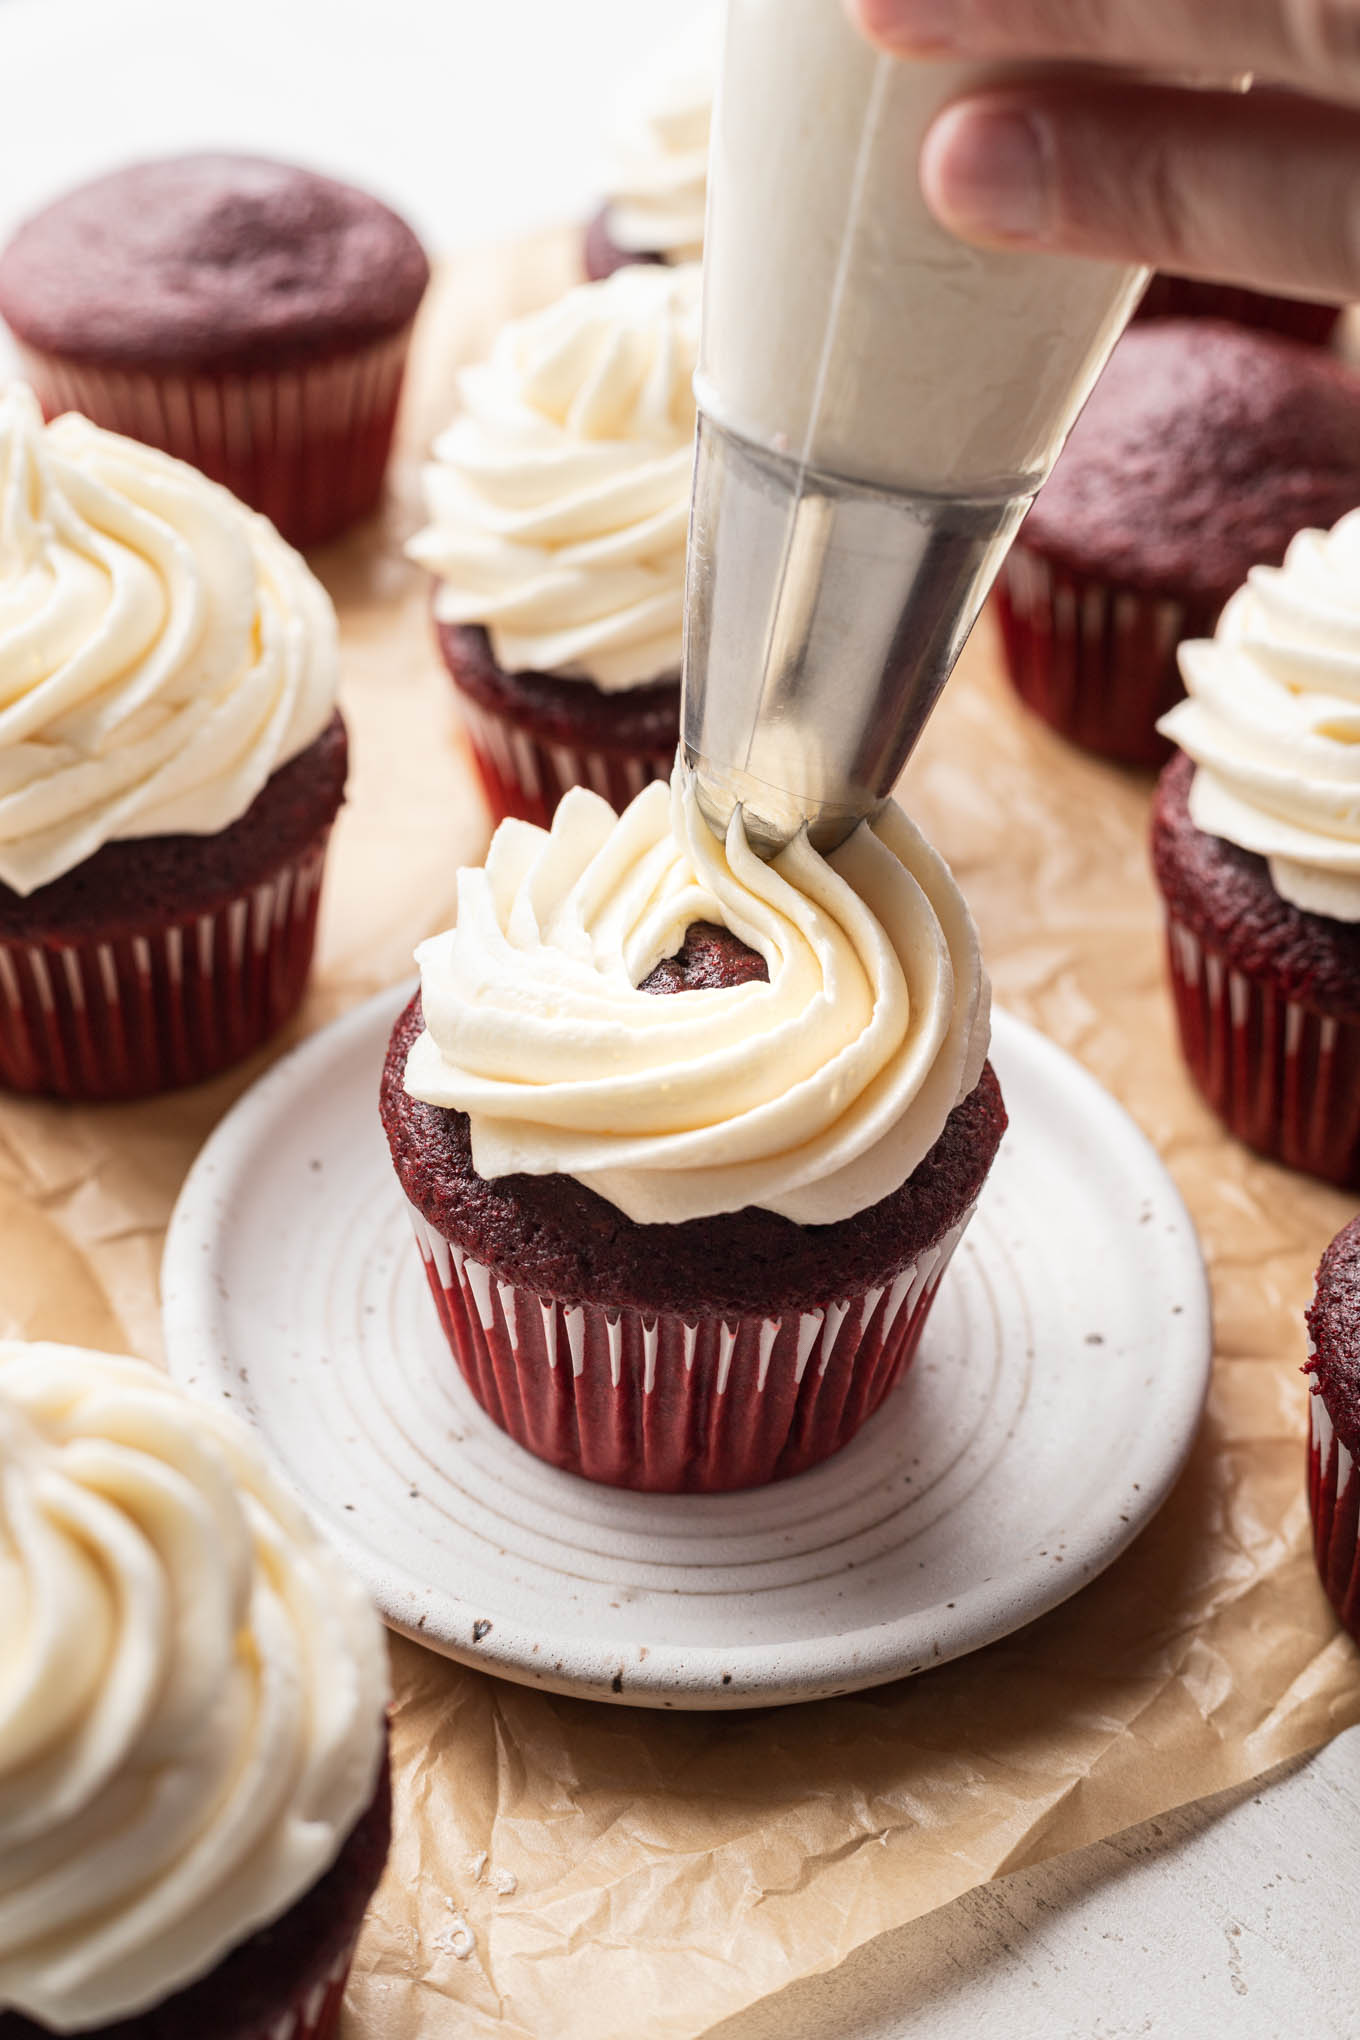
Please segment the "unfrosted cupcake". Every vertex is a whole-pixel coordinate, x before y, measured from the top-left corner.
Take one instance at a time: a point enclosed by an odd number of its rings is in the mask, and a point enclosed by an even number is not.
[[[0,2040],[78,2033],[98,2040],[331,2040],[354,1945],[388,1850],[390,1811],[385,1722],[387,1674],[383,1633],[366,1598],[277,1485],[248,1431],[226,1413],[201,1405],[145,1364],[63,1346],[0,1341],[0,1805]]]
[[[297,1009],[309,971],[327,841],[344,792],[346,733],[335,707],[338,668],[335,615],[323,588],[269,524],[189,466],[69,415],[45,427],[33,394],[16,384],[0,400],[0,1085],[82,1099],[130,1097],[200,1080],[253,1051]]]
[[[1329,1245],[1318,1268],[1314,1298],[1307,1312],[1309,1359],[1305,1370],[1311,1377],[1309,1460],[1309,1494],[1316,1563],[1323,1585],[1342,1624],[1360,1642],[1360,1437],[1360,1217],[1346,1226]]]
[[[599,280],[630,263],[688,263],[702,258],[710,132],[721,36],[721,12],[703,9],[680,36],[654,55],[626,84],[617,108],[608,199],[585,230],[585,268],[591,280]]]
[[[997,584],[998,613],[1010,676],[1023,700],[1061,734],[1097,754],[1131,765],[1156,766],[1169,755],[1156,721],[1183,693],[1175,654],[1181,640],[1211,634],[1224,605],[1254,564],[1278,565],[1292,536],[1305,525],[1330,525],[1360,502],[1360,375],[1311,347],[1209,321],[1181,320],[1136,327],[1122,338],[1012,549]]]
[[[1189,698],[1163,718],[1162,730],[1181,750],[1159,782],[1153,820],[1153,858],[1167,913],[1169,964],[1185,1057],[1198,1085],[1234,1134],[1267,1155],[1338,1183],[1360,1188],[1360,512],[1326,532],[1306,531],[1294,538],[1282,568],[1257,567],[1224,611],[1215,639],[1182,645],[1181,661]]]
[[[512,815],[546,824],[566,788],[582,783],[622,806],[651,779],[668,775],[678,738],[684,565],[695,425],[693,379],[698,345],[699,271],[690,267],[625,269],[604,283],[580,286],[548,309],[505,328],[488,361],[461,376],[462,412],[437,442],[424,476],[428,522],[408,551],[438,577],[433,611],[441,650],[456,688],[493,818]]]
[[[768,865],[747,846],[738,817],[723,844],[709,831],[680,767],[671,786],[650,785],[621,816],[582,789],[563,800],[550,833],[512,821],[498,829],[484,870],[461,872],[457,926],[420,949],[422,990],[395,1029],[383,1081],[382,1115],[442,1324],[472,1393],[517,1442],[557,1465],[606,1483],[668,1491],[737,1489],[803,1471],[844,1444],[900,1380],[997,1149],[1006,1116],[988,1063],[989,993],[969,912],[946,866],[892,805],[825,860],[801,838]]]
[[[191,462],[265,514],[294,545],[313,545],[333,537],[376,506],[388,457],[413,320],[429,279],[428,261],[407,223],[371,195],[300,167],[242,154],[200,154],[134,164],[68,192],[27,221],[0,255],[0,313],[19,339],[24,369],[50,417],[69,409]]]

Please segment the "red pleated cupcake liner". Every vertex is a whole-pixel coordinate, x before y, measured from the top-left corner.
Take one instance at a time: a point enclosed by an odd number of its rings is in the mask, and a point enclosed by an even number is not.
[[[1337,1436],[1321,1395],[1310,1396],[1310,1432],[1308,1452],[1308,1488],[1316,1564],[1325,1591],[1342,1624],[1353,1638],[1360,1643],[1360,1473],[1350,1452]]]
[[[544,742],[509,716],[499,715],[458,688],[459,702],[474,760],[495,823],[512,816],[547,827],[564,793],[573,786],[586,786],[604,797],[619,812],[653,780],[669,780],[675,757],[675,743],[663,750],[622,750]]]
[[[199,1082],[251,1054],[291,1016],[302,999],[310,969],[330,823],[320,838],[269,878],[210,912],[160,922],[107,938],[0,940],[0,1084],[12,1090],[95,1102],[134,1098]]]
[[[935,1295],[972,1210],[912,1265],[884,1284],[808,1312],[688,1319],[680,1315],[555,1301],[505,1281],[444,1237],[411,1206],[415,1235],[441,1323],[461,1372],[481,1407],[521,1446],[555,1466],[602,1483],[657,1492],[722,1491],[757,1486],[807,1470],[840,1449],[881,1405],[910,1365]]]
[[[1175,648],[1187,637],[1211,636],[1220,611],[1217,604],[1151,596],[1060,569],[1019,542],[1011,549],[996,585],[995,598],[1008,671],[1018,695],[1054,730],[1082,748],[1118,763],[1152,770],[1165,762],[1175,747],[1156,731],[1156,720],[1185,695]]]
[[[355,1950],[353,1944],[337,1961],[323,1978],[311,1986],[298,2002],[266,2024],[256,2027],[241,2040],[334,2040],[339,2031],[343,2000]]]
[[[299,548],[321,544],[371,512],[378,502],[390,451],[410,338],[410,327],[385,341],[310,365],[227,374],[138,371],[72,362],[28,349],[20,350],[23,367],[48,418],[73,409],[102,426],[186,460],[269,518],[287,540]]]
[[[1263,294],[1247,288],[1156,274],[1133,316],[1138,320],[1165,318],[1211,318],[1317,345],[1327,344],[1341,316],[1341,306]]]
[[[1169,915],[1167,929],[1168,964],[1184,1057],[1198,1087],[1231,1132],[1250,1147],[1287,1165],[1344,1186],[1360,1187],[1360,1024],[1328,1015],[1282,995],[1272,982],[1245,974],[1183,922]]]

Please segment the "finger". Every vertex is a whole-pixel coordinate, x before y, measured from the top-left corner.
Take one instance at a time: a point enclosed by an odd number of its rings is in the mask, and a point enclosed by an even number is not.
[[[1235,95],[1084,84],[1002,88],[964,98],[943,111],[927,135],[920,166],[922,189],[937,217],[962,238],[988,245],[1045,249],[1104,257],[1298,296],[1348,300],[1360,297],[1360,115],[1286,94]]]
[[[1250,71],[1262,80],[1342,101],[1360,98],[1360,0],[1154,0],[951,0],[847,0],[852,16],[871,39],[900,54],[950,54],[989,59],[1093,62],[1147,70],[1168,78],[1210,77],[1226,82],[1234,74]]]

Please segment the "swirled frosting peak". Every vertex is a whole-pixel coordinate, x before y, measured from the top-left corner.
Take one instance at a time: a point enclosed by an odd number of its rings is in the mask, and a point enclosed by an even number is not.
[[[232,1948],[281,1915],[326,1872],[372,1798],[383,1751],[386,1671],[382,1632],[364,1596],[275,1483],[250,1435],[229,1415],[199,1404],[147,1365],[61,1346],[0,1341],[0,2005],[63,2034],[122,2021],[209,1973]]]
[[[680,672],[685,547],[695,424],[692,384],[698,345],[699,271],[632,265],[603,282],[578,287],[545,311],[505,327],[489,360],[461,377],[462,412],[437,442],[424,478],[429,524],[409,545],[410,554],[441,578],[434,609],[441,622],[486,626],[501,667],[590,679],[604,691],[619,691]]]
[[[721,842],[704,821],[682,766],[669,787],[653,783],[619,817],[598,795],[576,788],[557,809],[550,833],[518,820],[500,825],[483,869],[460,872],[457,925],[419,950],[426,1030],[410,1051],[405,1082],[413,1097],[469,1114],[474,1165],[482,1176],[561,1173],[577,1178],[637,1222],[676,1222],[757,1205],[807,1225],[841,1221],[898,1189],[935,1143],[953,1106],[977,1084],[987,1049],[989,996],[972,919],[947,867],[900,810],[891,805],[825,859],[801,836],[768,865],[746,843],[739,811]],[[697,920],[720,923],[765,959],[770,980],[658,997],[638,988]]]
[[[705,8],[683,35],[653,57],[628,83],[619,102],[609,185],[609,234],[616,247],[633,254],[660,254],[670,263],[697,261],[702,256],[711,120],[721,34],[721,11]]]
[[[303,561],[262,518],[189,466],[69,413],[45,427],[35,398],[20,384],[0,393],[0,882],[25,895],[79,865],[110,840],[172,833],[216,834],[242,816],[271,774],[318,736],[333,712],[337,680],[336,624],[330,601]]]
[[[1292,541],[1282,568],[1256,567],[1223,611],[1214,639],[1189,641],[1180,647],[1180,663],[1189,698],[1167,714],[1158,726],[1198,764],[1190,795],[1190,814],[1198,829],[1266,857],[1275,891],[1298,907],[1344,921],[1360,921],[1360,512],[1353,512],[1328,532],[1306,529]]]

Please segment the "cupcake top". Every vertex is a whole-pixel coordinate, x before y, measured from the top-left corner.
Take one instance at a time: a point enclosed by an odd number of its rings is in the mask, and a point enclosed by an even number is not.
[[[107,841],[172,833],[217,834],[243,815],[272,773],[315,739],[333,715],[338,677],[337,623],[326,591],[270,524],[190,466],[68,414],[45,427],[33,394],[18,384],[0,395],[0,881],[23,896],[79,865]]]
[[[669,263],[697,261],[702,256],[710,130],[721,33],[721,15],[705,9],[682,36],[661,51],[628,82],[620,99],[609,180],[608,223],[611,242],[627,254],[661,256]]]
[[[1312,1376],[1312,1393],[1320,1398],[1342,1444],[1355,1458],[1360,1459],[1360,1217],[1346,1225],[1326,1249],[1319,1267],[1314,1298],[1306,1313],[1311,1349],[1305,1372]]]
[[[457,925],[419,949],[425,1027],[406,1063],[406,1090],[413,1098],[469,1115],[473,1163],[480,1176],[566,1174],[639,1223],[674,1223],[755,1206],[807,1225],[828,1225],[866,1209],[900,1187],[935,1144],[952,1109],[978,1084],[989,1037],[989,994],[972,920],[948,868],[893,804],[825,859],[800,836],[768,865],[747,846],[738,810],[723,843],[708,829],[682,766],[668,787],[654,782],[618,818],[601,798],[579,787],[567,793],[548,832],[512,819],[498,828],[484,869],[460,872]],[[643,983],[698,922],[728,930],[764,961],[769,976],[657,998]]]
[[[362,191],[299,167],[248,155],[199,154],[134,164],[85,184],[55,201],[23,225],[0,257],[0,313],[25,344],[66,358],[108,365],[241,371],[363,346],[397,332],[412,318],[428,283],[429,264],[412,230],[388,207]]]
[[[0,1341],[0,2004],[65,2034],[142,2012],[213,1969],[231,1949],[279,1917],[327,1871],[372,1798],[383,1756],[387,1677],[383,1633],[364,1595],[278,1487],[247,1430],[142,1363],[61,1346]]]
[[[488,361],[462,374],[462,413],[436,443],[424,480],[429,521],[407,550],[440,578],[434,613],[442,623],[485,625],[501,668],[588,679],[609,693],[677,674],[680,666],[685,550],[696,412],[692,386],[698,346],[700,276],[697,267],[631,266],[602,282],[579,286],[545,311],[505,327]]]
[[[1360,376],[1314,347],[1210,320],[1164,320],[1131,328],[1120,341],[1023,527],[1022,543],[1072,570],[1149,594],[1170,594],[1222,604],[1257,563],[1279,564],[1293,535],[1304,525],[1330,525],[1360,502]]]
[[[1307,530],[1294,537],[1282,568],[1256,566],[1222,613],[1214,639],[1184,642],[1178,655],[1189,698],[1163,717],[1158,727],[1198,764],[1189,796],[1190,817],[1199,830],[1266,858],[1274,890],[1297,908],[1347,922],[1360,922],[1360,516],[1359,512],[1344,517],[1330,532]]]

